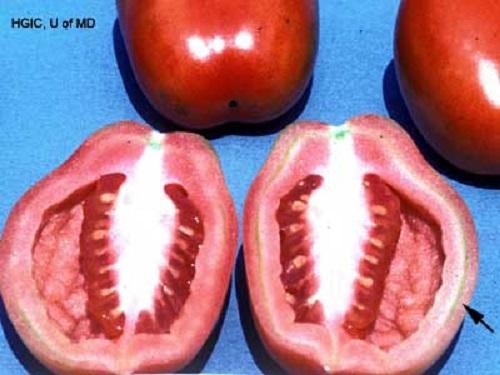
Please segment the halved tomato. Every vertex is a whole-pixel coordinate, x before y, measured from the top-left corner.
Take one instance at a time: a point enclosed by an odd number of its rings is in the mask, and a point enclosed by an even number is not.
[[[16,205],[7,222],[0,246],[0,289],[10,318],[27,347],[48,367],[58,373],[98,373],[167,372],[181,368],[193,358],[206,340],[219,316],[227,291],[237,240],[237,222],[234,208],[215,153],[200,136],[184,133],[161,134],[130,121],[108,126],[91,136],[66,162],[28,191]]]
[[[291,126],[283,132],[251,188],[245,205],[244,220],[244,253],[250,297],[256,325],[267,349],[284,368],[294,373],[354,373],[373,374],[420,373],[431,365],[447,347],[457,331],[464,315],[463,303],[470,301],[477,274],[477,246],[473,221],[462,199],[423,159],[410,139],[397,124],[385,118],[369,115],[352,119],[342,126],[335,127],[315,122],[304,122]]]

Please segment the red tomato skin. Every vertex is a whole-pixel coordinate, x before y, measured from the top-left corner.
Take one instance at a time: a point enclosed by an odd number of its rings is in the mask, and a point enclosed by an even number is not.
[[[395,33],[395,66],[402,94],[415,123],[429,143],[446,159],[461,169],[478,174],[500,174],[500,21],[500,2],[493,0],[460,1],[404,0],[400,6]]]
[[[287,111],[302,95],[311,77],[318,44],[318,9],[317,0],[294,0],[290,1],[270,0],[251,2],[244,0],[205,1],[179,0],[160,1],[156,0],[118,0],[117,5],[121,29],[137,81],[153,106],[164,116],[182,126],[195,129],[207,128],[233,121],[254,123],[272,119]]]

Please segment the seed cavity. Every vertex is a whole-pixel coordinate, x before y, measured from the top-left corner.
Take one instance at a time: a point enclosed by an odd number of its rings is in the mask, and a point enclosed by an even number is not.
[[[313,270],[313,265],[310,256],[310,237],[307,233],[305,212],[307,210],[310,194],[322,184],[322,177],[317,175],[310,175],[297,182],[295,186],[285,195],[281,198],[279,206],[276,212],[276,219],[279,226],[280,242],[280,259],[282,271],[280,276],[284,291],[285,300],[294,310],[296,322],[308,322],[319,323],[323,318],[322,306],[311,298],[315,293],[318,285]]]
[[[363,177],[365,199],[369,207],[371,224],[364,245],[363,262],[359,263],[358,269],[359,275],[354,289],[354,300],[344,317],[343,328],[352,338],[365,339],[374,329],[381,304],[386,281],[398,242],[401,230],[401,215],[400,198],[378,175],[368,174]],[[375,256],[373,251],[378,251]]]
[[[125,321],[125,315],[120,309],[120,298],[115,288],[116,282],[114,274],[110,269],[116,260],[108,246],[101,241],[108,237],[108,229],[95,229],[102,227],[107,219],[106,213],[112,209],[107,205],[116,199],[116,194],[125,180],[125,174],[108,174],[100,177],[96,182],[93,191],[83,200],[83,210],[84,218],[82,223],[79,241],[80,249],[80,267],[88,296],[86,307],[89,317],[96,330],[103,333],[109,339],[117,339],[123,332]],[[106,209],[102,208],[106,205]]]
[[[173,242],[171,246],[167,264],[160,274],[161,281],[156,290],[154,313],[150,314],[146,311],[141,312],[142,317],[136,326],[136,333],[169,333],[171,325],[175,322],[190,294],[190,288],[196,272],[196,258],[204,240],[204,229],[203,220],[197,208],[191,200],[188,193],[184,187],[178,184],[166,184],[164,189],[165,194],[172,200],[176,208],[176,217],[178,228]]]

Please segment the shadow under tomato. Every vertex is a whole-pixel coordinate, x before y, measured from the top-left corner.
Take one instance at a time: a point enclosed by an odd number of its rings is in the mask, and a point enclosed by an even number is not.
[[[167,132],[175,130],[175,125],[169,125],[166,121],[150,104],[138,84],[135,78],[128,56],[120,28],[118,20],[116,20],[113,27],[113,41],[114,51],[120,74],[122,78],[126,92],[132,104],[137,112],[142,118],[147,123],[157,130]]]
[[[211,140],[219,138],[229,134],[248,136],[257,136],[274,134],[280,131],[297,120],[304,110],[309,100],[314,82],[314,77],[312,77],[304,92],[296,103],[286,112],[280,116],[272,120],[259,123],[244,123],[234,122],[225,124],[214,128],[200,131],[202,135]]]
[[[51,375],[51,372],[33,356],[25,345],[16,331],[7,314],[3,301],[0,299],[0,320],[2,325],[5,338],[10,348],[27,373],[35,375]],[[194,359],[184,368],[179,373],[198,373],[202,371],[210,356],[220,335],[221,329],[225,318],[229,303],[229,298],[231,290],[231,286],[229,286],[221,314],[215,326],[207,340]]]
[[[126,92],[134,108],[144,121],[155,129],[162,132],[169,132],[177,130],[186,130],[173,122],[165,118],[150,104],[136,80],[128,56],[118,20],[116,20],[113,27],[113,39],[114,51],[120,74],[122,78]],[[304,92],[297,102],[284,114],[273,120],[261,123],[250,124],[234,122],[225,124],[212,129],[199,130],[195,131],[210,139],[217,139],[231,134],[242,135],[262,135],[273,134],[281,130],[287,125],[295,121],[303,111],[309,99],[313,82],[312,78]]]
[[[47,369],[35,358],[24,344],[16,331],[7,314],[3,301],[2,299],[0,302],[0,320],[2,325],[5,338],[10,348],[27,373],[39,375],[49,375],[52,373]]]
[[[236,295],[238,303],[239,314],[244,334],[245,340],[249,348],[255,363],[263,374],[284,375],[285,373],[267,352],[258,334],[252,315],[248,290],[248,286],[246,280],[245,266],[242,247],[240,248],[235,267],[235,275]]]
[[[190,373],[190,374],[203,372],[202,371],[211,355],[218,340],[220,335],[221,331],[227,312],[229,304],[230,298],[231,293],[232,283],[230,283],[226,296],[224,304],[218,320],[207,340],[196,356],[193,361],[180,371],[178,373]]]
[[[441,357],[437,360],[435,364],[428,369],[425,373],[425,375],[438,375],[446,363],[453,352],[458,341],[462,330],[463,324],[464,323],[462,323],[457,333],[452,341],[446,350]]]
[[[431,166],[439,172],[447,177],[465,184],[488,189],[500,189],[500,176],[488,176],[476,175],[462,170],[452,165],[437,153],[427,142],[414,124],[407,107],[401,94],[393,59],[387,66],[384,73],[383,82],[384,100],[386,108],[390,117],[400,124],[410,135],[424,157]]]

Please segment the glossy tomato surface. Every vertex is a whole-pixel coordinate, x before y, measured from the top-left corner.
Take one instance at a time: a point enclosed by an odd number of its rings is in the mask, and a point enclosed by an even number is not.
[[[215,155],[201,137],[184,133],[160,134],[130,121],[107,127],[90,137],[64,164],[31,188],[15,206],[6,224],[0,248],[0,291],[10,318],[22,339],[35,356],[56,373],[96,373],[169,372],[178,370],[191,361],[207,339],[218,318],[224,301],[233,264],[237,233],[235,212]]]
[[[457,1],[405,0],[401,2],[395,33],[395,61],[402,92],[414,120],[424,136],[437,152],[456,166],[470,172],[482,174],[500,174],[500,21],[500,2],[492,0]]]
[[[270,353],[291,373],[346,373],[379,374],[422,373],[433,364],[445,350],[458,330],[464,316],[462,305],[470,302],[476,279],[478,257],[475,230],[470,213],[457,193],[441,179],[419,154],[410,139],[397,124],[381,117],[368,115],[352,119],[339,128],[313,122],[302,122],[287,128],[280,136],[263,168],[252,185],[245,204],[244,221],[244,253],[252,307],[259,332]]]
[[[256,2],[241,0],[200,1],[186,0],[121,0],[117,2],[121,29],[138,82],[155,108],[166,117],[188,128],[206,128],[232,121],[249,122],[262,122],[277,117],[291,107],[303,93],[311,77],[317,49],[318,29],[317,0],[263,0]]]
[[[2,232],[11,209],[29,187],[58,166],[92,133],[108,123],[123,119],[132,119],[163,132],[176,129],[155,114],[136,82],[120,31],[115,1],[92,0],[72,2],[61,0],[44,1],[26,0],[20,1],[0,1],[0,42],[5,53],[0,53],[0,120],[2,132],[0,139],[0,226]],[[356,114],[369,112],[389,115],[410,130],[414,129],[398,90],[393,67],[393,34],[400,0],[374,1],[319,0],[319,46],[310,95],[287,121],[315,119],[332,124],[341,124]],[[239,254],[231,279],[230,294],[219,324],[200,353],[185,371],[191,373],[280,374],[280,368],[267,353],[257,333],[249,305],[243,257]],[[485,321],[498,332],[497,301],[500,232],[498,228],[500,199],[499,184],[485,178],[449,172],[422,147],[425,157],[465,200],[472,213],[477,229],[480,252],[480,274],[471,306],[485,315]],[[216,128],[204,133],[217,153],[240,220],[243,216],[243,204],[250,185],[264,163],[284,123],[282,119],[265,127],[242,126]],[[456,339],[430,372],[445,375],[459,375],[500,373],[500,359],[498,355],[498,334],[492,334],[467,317]],[[0,372],[16,375],[37,374],[47,375],[51,373],[32,356],[16,332],[1,302],[0,307]],[[26,16],[43,18],[46,29],[11,28],[11,19]],[[95,18],[95,27],[87,29],[64,28],[62,22],[77,17]],[[58,17],[58,29],[50,28],[49,19]],[[238,255],[242,250],[240,237]]]

